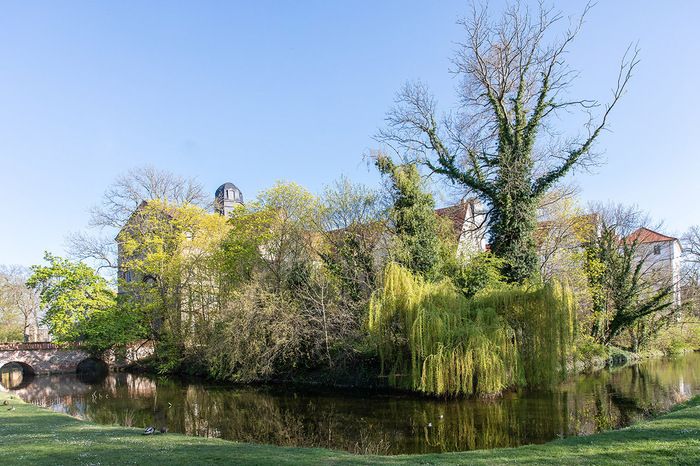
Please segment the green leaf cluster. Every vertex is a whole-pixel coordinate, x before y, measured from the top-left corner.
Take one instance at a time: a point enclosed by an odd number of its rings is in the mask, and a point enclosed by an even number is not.
[[[39,292],[41,304],[45,311],[43,322],[49,329],[55,341],[59,343],[81,342],[90,350],[100,352],[119,344],[126,344],[142,336],[142,317],[136,312],[132,312],[117,305],[116,295],[105,279],[84,263],[70,261],[46,252],[44,259],[48,265],[36,265],[32,267],[32,273],[26,284]]]

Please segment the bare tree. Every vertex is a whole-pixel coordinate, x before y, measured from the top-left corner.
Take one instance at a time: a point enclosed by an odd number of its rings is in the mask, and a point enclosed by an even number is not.
[[[683,234],[681,241],[683,248],[683,252],[682,297],[682,301],[688,312],[686,317],[690,317],[694,321],[700,321],[700,280],[700,226],[694,225],[689,228],[687,232]]]
[[[341,293],[346,301],[347,306],[354,307],[359,311],[364,308],[376,284],[377,276],[381,267],[379,258],[387,247],[387,234],[386,223],[388,216],[388,200],[379,193],[359,184],[354,184],[344,177],[327,187],[323,195],[321,213],[317,229],[324,237],[323,248],[317,252],[330,270],[341,281]]]
[[[393,148],[400,156],[423,162],[432,172],[442,175],[464,190],[474,192],[492,208],[489,229],[492,251],[509,262],[505,272],[514,281],[524,280],[535,271],[537,262],[533,233],[536,227],[536,210],[541,197],[575,167],[591,164],[593,144],[608,124],[608,117],[622,96],[638,60],[638,49],[628,49],[623,57],[610,101],[604,106],[593,100],[570,98],[567,93],[577,73],[566,65],[565,55],[580,30],[590,5],[570,25],[561,37],[549,40],[553,31],[563,20],[563,16],[540,4],[534,13],[517,2],[508,6],[500,18],[492,21],[485,8],[474,8],[470,17],[459,22],[465,29],[466,41],[459,44],[453,63],[453,71],[461,80],[458,90],[458,110],[441,118],[437,115],[437,102],[422,82],[407,84],[397,95],[394,106],[386,117],[387,127],[378,133],[377,139]],[[565,138],[551,127],[561,112],[575,113],[579,111],[586,118],[581,136]]]
[[[213,196],[209,196],[195,179],[183,177],[152,167],[147,166],[132,169],[116,178],[104,193],[101,201],[91,209],[90,225],[95,233],[72,233],[67,240],[71,256],[77,259],[93,261],[98,269],[117,269],[117,249],[114,237],[117,231],[123,227],[133,213],[144,201],[155,200],[166,201],[174,205],[192,204],[207,208],[213,206]]]
[[[184,204],[193,204],[205,207],[211,207],[213,198],[205,193],[201,185],[192,178],[182,177],[169,172],[152,167],[147,166],[132,169],[118,177],[106,190],[100,203],[91,210],[91,226],[121,228],[133,212],[143,201],[154,200],[166,201],[177,205]]]
[[[696,266],[700,266],[700,226],[696,226],[694,225],[689,228],[682,238],[683,250],[686,263],[693,264]]]
[[[31,272],[26,268],[19,266],[2,266],[0,269],[0,310],[5,324],[10,323],[13,319],[18,319],[21,324],[22,332],[25,341],[29,341],[32,337],[37,335],[40,323],[40,300],[38,294],[33,290],[26,286],[26,282]]]

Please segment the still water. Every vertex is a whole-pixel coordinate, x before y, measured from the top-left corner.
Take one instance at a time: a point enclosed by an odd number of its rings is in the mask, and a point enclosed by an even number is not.
[[[323,447],[361,453],[393,454],[456,451],[543,443],[562,436],[583,435],[624,426],[644,417],[661,411],[700,392],[700,354],[690,354],[676,359],[647,361],[636,365],[576,376],[551,392],[533,391],[510,393],[493,400],[468,399],[436,400],[401,394],[382,394],[351,391],[313,391],[284,387],[251,388],[238,387],[122,373],[96,377],[68,375],[2,378],[3,385],[26,401],[97,423],[141,427],[166,425],[171,432],[248,442],[295,446]]]

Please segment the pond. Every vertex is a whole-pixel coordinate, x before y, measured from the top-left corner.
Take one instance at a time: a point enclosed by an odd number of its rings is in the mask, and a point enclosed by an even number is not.
[[[559,437],[583,435],[624,426],[642,418],[664,410],[700,392],[700,354],[691,354],[673,359],[647,361],[636,365],[575,376],[552,391],[526,391],[510,393],[493,400],[473,399],[439,400],[403,394],[329,390],[313,390],[285,387],[239,387],[123,373],[94,376],[62,375],[27,377],[2,375],[3,390],[14,386],[13,392],[26,401],[97,423],[141,427],[166,425],[170,432],[248,442],[293,446],[323,447],[361,453],[391,454],[440,452],[516,446],[532,443],[543,443]]]

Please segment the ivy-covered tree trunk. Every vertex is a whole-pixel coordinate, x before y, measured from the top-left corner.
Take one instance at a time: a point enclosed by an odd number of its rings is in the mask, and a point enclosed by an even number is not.
[[[491,242],[491,251],[498,257],[504,259],[504,274],[510,281],[521,282],[537,272],[538,262],[534,232],[537,225],[536,211],[540,196],[532,192],[528,168],[525,168],[508,174],[504,173],[496,182],[497,187],[496,194],[492,200],[492,217],[489,227],[489,235]],[[513,162],[526,165],[523,161],[514,160]]]

